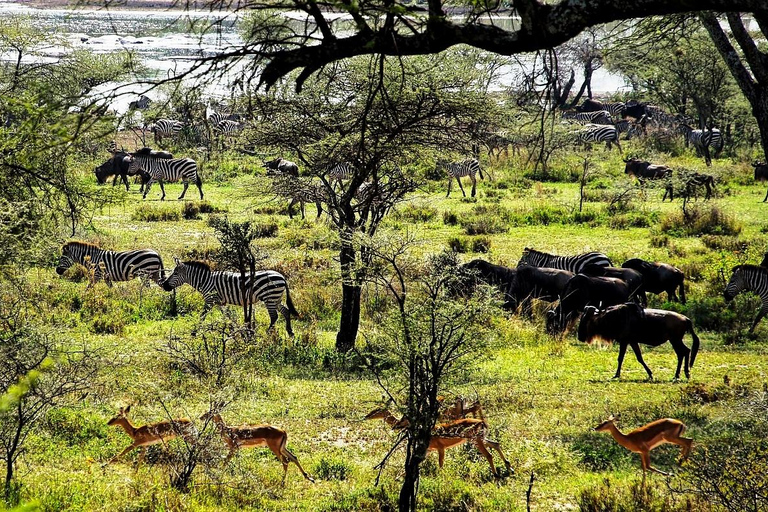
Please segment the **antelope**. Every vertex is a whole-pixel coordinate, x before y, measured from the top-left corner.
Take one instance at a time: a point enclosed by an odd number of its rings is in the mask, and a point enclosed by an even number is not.
[[[464,418],[438,424],[434,428],[426,453],[437,450],[439,467],[442,468],[444,464],[445,450],[472,441],[480,452],[487,459],[494,477],[499,476],[494,463],[492,454],[488,451],[488,447],[493,448],[503,460],[508,471],[512,472],[510,464],[501,450],[500,443],[486,438],[488,426],[484,419],[468,418]],[[373,410],[363,419],[381,419],[393,429],[407,427],[409,424],[407,419],[398,420],[386,407]]]
[[[614,422],[616,418],[612,415],[606,421],[595,427],[595,431],[608,431],[619,444],[632,452],[640,454],[643,471],[643,486],[645,482],[647,469],[665,476],[669,475],[651,466],[650,451],[661,444],[668,443],[676,444],[682,447],[681,460],[685,460],[690,452],[693,440],[682,436],[687,426],[679,420],[667,418],[654,421],[625,434],[618,430]]]
[[[440,420],[455,420],[465,418],[471,414],[475,417],[482,419],[484,419],[484,414],[482,406],[479,400],[476,400],[468,405],[464,398],[460,397],[457,397],[455,403],[449,407],[440,412]]]
[[[190,420],[185,418],[159,422],[137,427],[133,425],[127,416],[131,406],[119,409],[118,414],[107,422],[108,426],[119,425],[132,438],[133,442],[121,452],[108,461],[105,465],[113,463],[127,453],[139,447],[141,451],[136,468],[138,469],[146,454],[146,446],[165,442],[180,436],[190,443],[195,443],[196,429]]]
[[[213,411],[208,411],[199,418],[204,421],[212,420],[218,429],[222,438],[229,448],[229,452],[224,463],[229,461],[240,448],[258,447],[265,446],[271,450],[282,464],[284,469],[282,484],[284,485],[287,473],[289,462],[293,462],[308,481],[315,483],[314,479],[304,471],[296,456],[286,448],[287,440],[287,435],[285,431],[269,425],[243,425],[236,427],[226,425],[220,414]]]

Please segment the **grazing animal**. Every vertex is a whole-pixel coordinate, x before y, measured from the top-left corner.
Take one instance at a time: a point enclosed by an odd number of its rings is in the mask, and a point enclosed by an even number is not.
[[[268,161],[264,161],[264,166],[267,171],[267,175],[284,174],[296,177],[299,177],[299,168],[297,164],[291,161],[282,158],[282,157],[278,157],[273,160]]]
[[[150,249],[145,249],[126,251],[116,251],[104,250],[93,244],[77,241],[72,241],[62,245],[62,254],[55,270],[58,275],[63,275],[65,271],[75,263],[88,267],[93,270],[93,276],[95,280],[104,280],[110,287],[114,281],[127,281],[137,277],[149,278],[160,284],[162,277],[163,263],[158,253]]]
[[[697,189],[703,186],[706,190],[705,200],[709,200],[712,194],[714,187],[714,177],[710,175],[698,173],[689,173],[684,180],[684,189],[683,196],[689,198],[692,196],[698,197],[697,193]],[[672,181],[671,180],[667,183],[664,196],[662,202],[668,196],[672,202],[674,193]]]
[[[631,100],[625,103],[625,107],[621,115],[624,118],[630,117],[638,120],[645,116],[652,117],[648,110],[648,105],[644,103],[635,100]]]
[[[643,290],[650,293],[659,294],[666,292],[670,301],[685,303],[684,275],[682,271],[668,264],[659,262],[651,263],[638,258],[634,258],[623,262],[622,268],[637,270],[643,277]],[[676,292],[679,288],[680,298],[678,299]]]
[[[489,157],[499,159],[502,152],[503,152],[507,158],[509,154],[509,146],[515,143],[512,139],[511,140],[505,131],[500,133],[489,131],[484,131],[479,136],[481,142],[487,149]]]
[[[682,365],[686,378],[690,378],[689,365],[693,367],[699,347],[699,339],[694,331],[692,321],[679,313],[654,309],[645,309],[633,302],[609,307],[601,311],[592,306],[585,307],[578,329],[578,340],[584,342],[589,342],[596,337],[620,343],[617,368],[614,378],[619,378],[627,346],[631,346],[638,361],[647,372],[649,380],[653,380],[653,374],[645,363],[640,352],[639,343],[655,347],[670,342],[678,358],[675,379],[679,379]],[[693,342],[690,351],[682,341],[686,332],[691,334]]]
[[[503,460],[508,471],[512,471],[511,466],[501,450],[500,443],[491,440],[486,437],[488,432],[488,425],[484,419],[470,418],[462,418],[455,420],[437,424],[431,434],[427,452],[438,451],[438,461],[440,469],[444,466],[445,451],[450,448],[461,445],[467,442],[473,442],[482,455],[486,458],[495,477],[499,476],[493,461],[493,457],[487,447],[493,448]],[[381,419],[392,428],[407,428],[408,420],[404,418],[399,420],[385,408],[379,408],[366,415],[365,420]]]
[[[154,134],[154,139],[156,144],[161,145],[163,137],[177,138],[184,126],[184,122],[170,119],[159,119],[148,127],[150,131]]]
[[[139,427],[135,427],[130,421],[127,416],[130,410],[130,406],[119,409],[118,414],[107,422],[108,426],[119,425],[132,439],[132,443],[121,452],[108,461],[108,464],[116,461],[124,455],[136,448],[140,448],[140,455],[137,464],[137,470],[145,456],[147,446],[166,442],[177,437],[183,437],[189,444],[194,444],[196,440],[196,429],[189,419],[184,418],[150,424]]]
[[[585,266],[591,264],[608,267],[612,265],[610,260],[605,254],[597,252],[591,252],[570,256],[561,256],[549,254],[526,247],[523,251],[522,256],[518,263],[518,268],[524,265],[552,268],[567,270],[574,273],[580,273]]]
[[[551,333],[558,333],[564,331],[575,318],[581,312],[588,306],[607,306],[621,304],[627,302],[630,298],[632,291],[627,283],[620,279],[605,277],[593,277],[582,274],[576,274],[567,284],[560,301],[554,309],[546,312],[546,330]]]
[[[750,328],[748,333],[753,333],[758,323],[768,312],[768,267],[745,264],[737,266],[733,268],[731,278],[724,291],[724,298],[728,303],[732,300],[740,293],[746,291],[751,291],[760,296],[761,302],[761,307]]]
[[[592,124],[587,124],[583,129],[577,132],[577,138],[579,143],[586,144],[597,142],[605,142],[607,150],[611,150],[613,143],[617,146],[620,154],[622,154],[622,150],[619,141],[619,133],[616,127],[612,125]]]
[[[462,284],[466,289],[474,289],[474,285],[480,282],[496,287],[504,296],[504,302],[503,307],[506,309],[513,309],[515,304],[515,300],[511,293],[517,274],[517,269],[496,265],[480,259],[475,259],[463,265],[459,268],[460,275],[463,277]]]
[[[611,113],[605,110],[597,110],[599,111],[579,112],[563,112],[562,117],[563,119],[575,121],[582,124],[591,124],[608,125],[612,124]]]
[[[444,169],[448,175],[448,191],[446,197],[450,197],[452,182],[455,178],[465,198],[466,194],[461,183],[461,178],[468,176],[472,183],[471,197],[475,197],[476,191],[476,174],[480,174],[480,179],[484,179],[478,159],[468,159],[463,161],[450,163],[443,159],[438,159],[436,163],[436,171],[440,171]]]
[[[670,178],[672,174],[672,169],[663,165],[654,165],[647,161],[642,161],[634,157],[629,159],[623,160],[625,163],[625,175],[633,176],[642,183],[645,180],[652,180]]]
[[[243,125],[236,121],[228,119],[224,119],[212,126],[214,133],[219,135],[232,136],[239,132],[243,129]]]
[[[176,159],[158,156],[147,147],[125,158],[129,164],[128,175],[141,174],[144,189],[143,196],[145,199],[153,183],[158,182],[162,192],[161,201],[165,198],[164,182],[175,182],[182,180],[184,187],[179,199],[183,199],[187,191],[190,182],[194,182],[198,188],[201,200],[203,199],[202,182],[196,161],[189,158],[180,158]]]
[[[290,200],[287,210],[288,210],[289,218],[293,219],[293,208],[298,202],[302,219],[305,219],[305,203],[315,203],[317,210],[317,218],[319,218],[322,212],[322,203],[328,195],[323,184],[306,178],[301,178],[295,177],[289,174],[278,174],[273,176],[273,189],[276,195],[281,196]]]
[[[145,110],[149,108],[152,102],[152,100],[145,95],[141,95],[138,100],[132,101],[129,104],[129,110]]]
[[[698,129],[694,129],[687,124],[683,123],[679,125],[679,131],[684,135],[687,141],[693,145],[701,153],[705,155],[706,165],[711,166],[711,159],[709,153],[709,148],[714,149],[714,157],[717,159],[724,146],[724,141],[720,130],[715,128],[705,131]]]
[[[557,300],[562,296],[569,281],[575,274],[569,271],[555,268],[540,267],[525,265],[517,266],[517,275],[512,287],[508,292],[512,299],[512,307],[520,307],[525,313],[529,311],[531,298],[551,302]]]
[[[268,447],[281,463],[284,469],[282,483],[284,486],[289,463],[294,463],[305,478],[314,484],[315,480],[305,472],[297,457],[287,449],[287,434],[284,430],[268,425],[243,425],[235,427],[226,425],[220,414],[212,411],[204,414],[199,419],[203,421],[213,421],[217,427],[222,438],[230,449],[225,461],[230,460],[240,448],[261,447]]]
[[[642,304],[647,304],[647,300],[645,296],[643,284],[643,276],[638,271],[627,268],[607,267],[596,265],[587,265],[582,269],[582,273],[589,276],[598,277],[607,277],[619,279],[627,283],[630,289],[631,297],[633,297]]]
[[[759,182],[763,182],[768,181],[768,164],[759,161],[755,161],[752,165],[755,169],[754,173],[754,177],[755,181]],[[768,201],[768,190],[763,201],[764,202]]]
[[[113,183],[113,187],[117,184],[119,179],[123,182],[127,192],[129,189],[128,177],[129,162],[124,158],[130,155],[123,152],[115,151],[112,157],[102,164],[94,169],[95,175],[99,184],[105,184],[110,176],[114,176]]]
[[[608,111],[612,117],[624,117],[625,103],[621,102],[604,103],[593,99],[587,99],[579,106],[575,108],[579,112]]]
[[[647,118],[644,117],[639,121],[621,120],[616,122],[615,126],[619,133],[619,134],[626,133],[625,140],[628,140],[645,135],[646,131],[645,127]]]
[[[650,451],[662,444],[667,443],[676,444],[682,447],[681,460],[685,460],[688,456],[692,447],[693,439],[682,437],[686,428],[685,424],[679,420],[668,418],[654,421],[625,434],[618,430],[614,422],[615,418],[612,414],[606,421],[595,427],[595,431],[608,431],[618,444],[633,452],[641,455],[641,463],[643,471],[643,485],[645,484],[646,472],[647,470],[667,476],[667,474],[651,466]]]
[[[354,166],[350,163],[346,162],[341,162],[334,165],[329,169],[327,173],[327,178],[330,183],[336,182],[340,185],[342,181],[351,178],[355,174],[355,170]]]
[[[270,270],[258,271],[251,276],[246,276],[245,284],[241,282],[242,277],[240,273],[221,271],[212,271],[209,265],[200,261],[188,261],[182,262],[175,258],[176,266],[171,274],[161,285],[165,291],[170,291],[184,284],[188,284],[203,294],[205,303],[201,317],[201,321],[215,304],[223,305],[228,304],[243,306],[245,302],[244,290],[250,292],[250,304],[263,301],[270,318],[269,330],[273,327],[278,318],[278,311],[282,313],[286,321],[286,330],[289,336],[293,336],[290,315],[298,315],[291,298],[287,282],[284,276],[278,272]],[[286,305],[280,304],[284,291],[286,296]]]

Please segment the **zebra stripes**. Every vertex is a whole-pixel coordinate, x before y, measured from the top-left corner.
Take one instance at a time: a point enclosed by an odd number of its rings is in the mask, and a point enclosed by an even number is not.
[[[765,267],[753,265],[740,265],[733,268],[733,272],[731,278],[724,291],[724,298],[728,302],[734,299],[737,294],[746,291],[751,291],[759,295],[762,303],[759,311],[750,328],[749,332],[752,333],[760,320],[768,314],[768,271]]]
[[[456,179],[464,197],[467,197],[459,178],[469,176],[472,182],[472,186],[471,197],[475,197],[476,191],[476,174],[479,174],[481,179],[484,179],[480,165],[477,159],[469,159],[462,161],[449,163],[445,160],[441,159],[436,162],[436,171],[444,169],[448,175],[448,191],[446,197],[450,196],[453,179]]]
[[[73,241],[65,244],[62,248],[62,254],[56,269],[57,275],[62,275],[70,267],[76,263],[87,267],[94,272],[94,280],[105,280],[110,286],[113,281],[127,281],[137,277],[150,278],[160,284],[163,266],[161,258],[155,250],[145,249],[119,252],[104,250],[93,244],[77,241]]]
[[[593,100],[588,101],[579,108],[584,108],[587,103],[591,111],[597,110],[598,111],[604,111],[608,112],[611,117],[623,117],[624,111],[626,107],[625,103],[621,102],[616,102],[606,103]],[[580,110],[580,112],[584,112],[584,110]]]
[[[714,155],[716,159],[722,150],[724,145],[723,137],[719,129],[713,128],[710,130],[704,131],[700,129],[694,129],[690,126],[683,123],[679,128],[688,142],[695,146],[699,151],[705,154],[707,165],[711,165],[711,160],[708,155],[708,152],[703,151],[705,147],[714,149]]]
[[[165,119],[160,119],[149,126],[150,131],[154,134],[155,143],[159,145],[162,141],[163,137],[168,137],[177,138],[184,126],[183,122],[177,120]]]
[[[241,123],[228,119],[224,119],[213,125],[213,130],[216,134],[220,135],[231,136],[241,131],[243,127]]]
[[[290,200],[287,210],[288,210],[289,218],[293,218],[293,208],[298,202],[302,219],[305,219],[305,203],[315,203],[317,210],[317,218],[319,218],[322,212],[322,202],[326,200],[327,194],[324,185],[319,182],[304,178],[301,178],[285,173],[274,175],[272,184],[275,194]]]
[[[152,184],[158,182],[162,192],[161,201],[165,198],[164,182],[175,182],[181,180],[185,186],[179,199],[183,199],[187,191],[189,182],[194,182],[199,190],[201,200],[203,199],[202,182],[199,173],[197,164],[194,159],[186,158],[168,159],[149,156],[149,151],[142,150],[128,157],[129,161],[128,175],[142,174],[144,189],[143,198],[146,198]]]
[[[341,183],[342,180],[349,179],[355,173],[355,169],[353,165],[347,162],[342,162],[334,165],[329,169],[327,173],[327,177],[330,182],[337,182]]]
[[[525,248],[521,258],[518,263],[518,268],[525,265],[537,267],[553,268],[578,273],[588,265],[596,265],[606,267],[613,266],[610,260],[604,253],[594,252],[590,252],[572,256],[562,256],[554,255],[542,252],[529,248]]]
[[[247,277],[243,284],[241,274],[227,271],[212,271],[208,264],[198,261],[180,261],[175,258],[176,266],[172,274],[161,285],[165,291],[170,291],[184,284],[188,284],[203,294],[205,303],[201,317],[201,321],[215,304],[223,305],[228,304],[243,306],[245,302],[245,293],[250,292],[250,304],[263,301],[271,321],[269,328],[273,327],[278,317],[278,312],[282,312],[286,321],[286,329],[289,336],[293,336],[290,318],[291,314],[299,316],[293,305],[285,276],[273,270],[258,271]],[[280,303],[284,292],[286,296],[286,306]]]
[[[611,113],[606,110],[599,110],[601,111],[583,112],[563,112],[562,117],[567,120],[572,120],[582,124],[588,124],[592,123],[596,124],[607,125],[612,123]]]
[[[605,142],[609,151],[614,143],[615,143],[621,155],[623,153],[619,141],[619,131],[615,126],[611,125],[587,124],[584,129],[578,132],[578,141],[582,143]]]
[[[644,135],[644,127],[637,122],[633,122],[628,120],[621,120],[616,122],[614,126],[615,126],[619,134],[627,133],[626,140],[629,140],[634,137],[639,137]]]

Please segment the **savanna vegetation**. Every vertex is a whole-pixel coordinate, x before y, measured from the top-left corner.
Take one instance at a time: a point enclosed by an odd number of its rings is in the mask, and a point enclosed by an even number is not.
[[[86,510],[106,507],[129,510],[641,510],[754,511],[766,509],[768,406],[765,322],[748,332],[761,300],[745,293],[726,303],[722,293],[735,265],[761,262],[768,240],[763,185],[754,183],[751,162],[761,156],[759,122],[707,36],[713,27],[685,17],[648,19],[630,30],[641,45],[598,31],[563,47],[529,56],[533,64],[501,89],[499,77],[513,61],[463,46],[428,57],[360,57],[298,74],[264,92],[248,81],[224,105],[242,119],[242,129],[226,137],[192,127],[194,119],[206,124],[208,99],[195,84],[167,82],[150,108],[122,119],[102,104],[83,104],[91,88],[141,68],[130,56],[79,54],[36,66],[4,61],[1,71],[0,204],[0,454],[3,504],[23,510]],[[503,296],[490,287],[465,290],[456,266],[477,257],[514,268],[525,246],[560,254],[602,251],[617,265],[631,258],[668,262],[686,276],[686,304],[651,294],[648,307],[678,311],[691,319],[703,343],[688,381],[673,381],[676,358],[670,345],[642,349],[655,381],[630,357],[620,379],[612,380],[618,349],[607,344],[578,342],[572,329],[553,337],[543,327],[548,304],[536,302],[530,315],[502,309]],[[633,89],[609,99],[650,102],[723,129],[727,146],[711,167],[677,134],[656,130],[621,142],[624,154],[715,177],[715,198],[689,196],[662,203],[665,182],[636,183],[618,152],[576,144],[573,127],[562,123],[559,109],[542,108],[592,93],[588,78],[576,89],[571,68],[596,69],[603,65],[625,77]],[[106,284],[91,265],[73,265],[60,276],[54,272],[63,243],[74,238],[114,250],[155,249],[169,272],[178,260],[198,260],[243,275],[270,268],[285,276],[297,311],[291,338],[280,319],[273,330],[261,303],[215,308],[201,321],[205,298],[187,285],[168,293],[146,278]],[[168,182],[168,198],[161,203],[156,187],[145,201],[131,178],[130,188],[98,186],[92,169],[109,158],[109,140],[131,151],[153,141],[142,125],[161,118],[183,118],[190,129],[162,143],[174,156],[195,158],[205,186],[205,201],[171,199],[182,185]],[[488,425],[487,438],[499,442],[510,466],[495,457],[497,478],[472,442],[447,451],[444,468],[427,449],[444,402],[460,396],[481,400]],[[683,421],[695,443],[689,459],[676,467],[677,446],[655,449],[653,463],[673,476],[650,475],[642,485],[638,458],[594,428],[612,413],[624,431],[666,416]],[[287,432],[286,447],[313,480],[303,478],[291,462],[287,474],[268,448],[229,450],[220,421],[229,425],[268,424]],[[461,160],[477,154],[485,176],[475,196],[446,196],[448,176],[435,170],[437,159]],[[139,426],[187,417],[166,441],[114,458],[131,444],[117,411]],[[32,56],[43,35],[24,22],[0,24],[0,45]],[[297,162],[304,182],[285,190],[265,170],[262,161],[279,155]],[[398,430],[364,416],[384,407],[409,421]],[[288,200],[298,193],[307,201],[307,218],[287,216]],[[254,15],[242,29],[258,41],[266,29],[264,18]],[[352,174],[337,182],[327,172],[339,161],[351,164]],[[489,132],[506,139],[508,150],[489,154]],[[315,220],[315,199],[325,211]]]

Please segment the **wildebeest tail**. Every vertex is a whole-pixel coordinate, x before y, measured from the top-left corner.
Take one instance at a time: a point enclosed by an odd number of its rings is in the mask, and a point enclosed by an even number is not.
[[[700,341],[693,328],[693,323],[689,318],[688,323],[688,331],[691,335],[693,340],[692,345],[690,357],[690,362],[688,366],[693,367],[697,354],[700,345]]]

